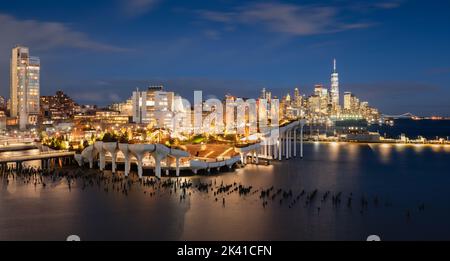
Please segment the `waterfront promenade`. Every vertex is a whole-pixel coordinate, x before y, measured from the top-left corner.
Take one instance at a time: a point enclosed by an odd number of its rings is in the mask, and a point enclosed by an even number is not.
[[[0,137],[0,152],[9,151],[18,151],[23,150],[34,149],[38,148],[33,139],[19,139],[3,137]]]
[[[36,161],[41,160],[41,167],[44,168],[48,167],[51,163],[51,161],[61,161],[69,162],[75,157],[75,152],[64,150],[58,151],[41,151],[36,153],[30,154],[18,155],[12,156],[4,155],[0,156],[0,164],[4,169],[10,163],[15,163],[16,168],[19,169],[22,167],[22,163],[25,162]],[[62,162],[59,164],[62,165]]]

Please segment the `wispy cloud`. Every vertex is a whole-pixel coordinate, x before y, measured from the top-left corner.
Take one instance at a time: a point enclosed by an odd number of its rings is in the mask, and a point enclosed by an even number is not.
[[[425,74],[428,75],[450,75],[450,67],[434,67],[436,68],[431,68],[425,71]]]
[[[211,21],[218,22],[226,23],[230,23],[235,19],[232,19],[238,15],[238,13],[236,12],[222,12],[206,10],[201,10],[197,12],[206,19]]]
[[[375,3],[372,5],[376,8],[387,9],[392,9],[400,7],[403,4],[404,0],[393,0],[389,1],[383,1]]]
[[[8,95],[5,86],[8,86],[9,58],[13,47],[18,44],[29,46],[32,50],[33,54],[39,56],[51,53],[49,52],[59,48],[72,49],[78,49],[90,51],[113,52],[119,52],[128,51],[129,49],[119,47],[109,44],[102,43],[92,39],[87,34],[73,30],[65,24],[56,22],[45,22],[34,20],[20,20],[10,15],[0,14],[0,84],[2,95]]]
[[[208,39],[215,40],[220,40],[221,38],[221,33],[219,31],[215,30],[206,30],[205,29],[204,34]]]
[[[407,0],[384,0],[380,1],[363,1],[353,2],[349,5],[340,6],[345,10],[357,13],[363,14],[363,15],[374,11],[383,10],[388,10],[395,9],[401,7],[405,2],[406,4]]]
[[[133,17],[138,16],[145,14],[157,6],[161,0],[121,0],[123,4],[126,15],[131,16]]]
[[[0,34],[3,38],[0,42],[0,52],[5,53],[10,53],[6,50],[13,48],[15,44],[22,44],[31,46],[35,49],[40,50],[46,50],[59,47],[68,47],[82,49],[88,49],[98,51],[123,51],[127,49],[95,41],[84,33],[70,29],[68,26],[62,23],[54,22],[45,22],[34,20],[20,20],[10,15],[0,14]]]
[[[205,19],[230,25],[240,24],[245,25],[249,25],[262,26],[270,31],[275,32],[284,33],[292,35],[311,35],[329,33],[361,28],[366,28],[372,26],[372,23],[362,22],[344,21],[339,18],[340,8],[333,6],[303,5],[299,5],[280,3],[257,3],[239,7],[230,12],[218,12],[207,10],[199,11],[200,15]]]
[[[333,33],[350,30],[367,28],[375,25],[377,23],[364,21],[358,21],[346,18],[341,14],[350,9],[345,5],[303,5],[275,2],[268,3],[256,3],[240,6],[235,8],[230,11],[220,11],[202,10],[198,11],[199,15],[204,19],[213,22],[222,23],[227,26],[251,25],[261,27],[272,32],[282,33],[297,36],[324,34]],[[375,3],[370,5],[370,9],[391,9],[399,7],[403,1],[401,0],[394,0]],[[369,7],[365,4],[365,8]]]

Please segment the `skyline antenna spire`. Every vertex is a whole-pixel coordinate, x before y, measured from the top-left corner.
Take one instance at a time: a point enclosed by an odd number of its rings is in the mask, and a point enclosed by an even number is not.
[[[336,109],[338,108],[340,103],[339,94],[339,76],[337,72],[337,65],[335,57],[333,60],[333,71],[331,75],[331,97],[333,108]]]

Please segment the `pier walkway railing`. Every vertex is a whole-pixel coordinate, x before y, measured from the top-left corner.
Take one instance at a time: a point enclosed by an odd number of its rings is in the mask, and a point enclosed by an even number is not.
[[[58,151],[52,151],[40,152],[36,154],[27,155],[11,156],[1,156],[0,159],[0,164],[4,163],[21,162],[39,160],[50,159],[59,158],[70,157],[74,157],[75,153],[67,150]]]

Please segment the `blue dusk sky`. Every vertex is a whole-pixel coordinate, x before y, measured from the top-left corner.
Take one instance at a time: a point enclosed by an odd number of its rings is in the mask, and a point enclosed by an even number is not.
[[[21,0],[23,1],[0,1],[0,95],[9,97],[9,68],[10,50],[17,44],[29,46],[31,55],[41,57],[41,95],[50,95],[60,88],[81,103],[103,105],[127,99],[137,87],[143,89],[150,85],[161,84],[191,100],[195,89],[202,89],[205,96],[221,97],[227,93],[245,97],[257,97],[262,86],[271,89],[278,97],[297,86],[304,95],[312,92],[314,84],[321,83],[329,88],[333,57],[337,59],[342,92],[350,91],[388,115],[409,112],[419,115],[450,115],[450,1],[436,0],[426,1],[410,0],[352,1],[339,0],[322,1],[162,0],[109,0],[87,1]]]

